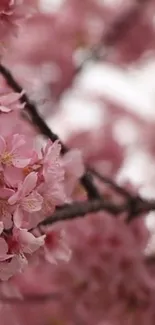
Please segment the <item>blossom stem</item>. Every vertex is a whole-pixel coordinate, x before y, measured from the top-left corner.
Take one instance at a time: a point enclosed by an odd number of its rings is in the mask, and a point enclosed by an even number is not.
[[[22,104],[25,103],[27,112],[30,114],[33,124],[38,127],[41,133],[47,137],[53,142],[57,140],[59,140],[61,144],[61,153],[64,154],[69,150],[63,142],[59,139],[58,135],[53,132],[48,126],[37,110],[37,109],[34,103],[29,100],[28,96],[25,93],[21,96],[20,101]],[[85,188],[89,198],[92,199],[99,199],[100,195],[98,190],[94,184],[92,179],[90,173],[86,171],[86,172],[81,179],[81,183],[84,187]],[[8,69],[1,64],[0,65],[0,72],[3,76],[7,82],[10,87],[16,92],[21,93],[23,89],[22,88],[14,78]]]

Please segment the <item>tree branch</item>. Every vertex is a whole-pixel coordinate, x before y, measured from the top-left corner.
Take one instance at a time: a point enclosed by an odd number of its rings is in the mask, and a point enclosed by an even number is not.
[[[125,197],[129,199],[130,198],[132,198],[132,195],[124,188],[120,186],[112,180],[109,178],[103,175],[102,175],[95,170],[96,169],[90,168],[89,169],[89,170],[92,174],[93,175],[97,178],[102,182],[108,185],[113,188],[116,192]]]
[[[51,216],[48,217],[38,225],[50,225],[56,222],[75,219],[75,218],[79,217],[83,217],[90,213],[93,213],[101,211],[105,211],[112,215],[117,216],[117,215],[125,212],[129,212],[129,216],[127,220],[125,221],[129,222],[138,217],[144,213],[146,213],[150,211],[155,211],[155,202],[153,199],[152,201],[142,200],[141,198],[135,197],[131,200],[133,201],[129,200],[124,204],[120,204],[118,205],[110,201],[105,201],[102,199],[98,200],[74,202],[73,204],[65,205],[65,207],[58,210]]]
[[[59,221],[71,220],[76,218],[79,217],[83,217],[87,215],[88,213],[92,213],[102,211],[106,211],[114,215],[117,215],[127,210],[127,205],[115,205],[110,202],[104,202],[104,200],[94,200],[84,202],[86,201],[75,202],[57,211],[51,216],[47,218],[42,222],[41,221],[40,225],[47,225],[52,224]]]
[[[61,153],[64,154],[69,150],[56,134],[52,132],[52,131],[48,126],[37,110],[35,104],[31,102],[26,94],[23,94],[20,99],[20,103],[25,103],[26,105],[25,107],[31,118],[33,123],[39,130],[42,134],[49,138],[53,142],[57,140],[61,143]],[[81,183],[84,187],[86,190],[89,198],[91,199],[91,198],[95,199],[100,198],[100,195],[97,189],[93,183],[93,181],[88,171],[84,175],[81,179]],[[16,81],[10,72],[1,63],[0,65],[0,72],[3,76],[7,82],[10,87],[16,92],[21,93],[23,89],[22,88]]]

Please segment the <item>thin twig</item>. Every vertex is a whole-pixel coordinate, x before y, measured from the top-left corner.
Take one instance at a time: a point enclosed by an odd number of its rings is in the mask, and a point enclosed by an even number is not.
[[[26,94],[25,93],[20,97],[20,101],[22,104],[25,103],[25,107],[31,117],[33,124],[39,129],[41,133],[47,137],[53,141],[51,142],[53,142],[57,140],[61,143],[61,153],[63,154],[67,152],[69,150],[59,138],[48,126],[37,110],[35,104],[31,102]],[[100,198],[100,195],[95,185],[94,184],[89,172],[86,171],[84,175],[81,179],[81,184],[83,185],[87,192],[89,198],[91,199]],[[0,72],[3,76],[7,82],[10,87],[16,92],[21,93],[23,89],[22,88],[14,78],[8,69],[1,64],[0,65]]]
[[[132,195],[124,188],[120,186],[112,180],[109,178],[103,175],[102,175],[93,168],[89,168],[90,172],[97,178],[102,182],[108,185],[113,188],[116,192],[127,198],[132,198]]]

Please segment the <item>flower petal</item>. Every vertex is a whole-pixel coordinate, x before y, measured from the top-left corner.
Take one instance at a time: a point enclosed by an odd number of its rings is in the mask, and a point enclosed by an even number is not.
[[[13,216],[14,223],[17,228],[20,228],[22,224],[22,222],[24,219],[24,215],[22,210],[19,205],[16,207],[16,209]]]
[[[31,159],[32,158],[20,158],[20,155],[19,157],[15,156],[17,157],[13,157],[12,162],[13,165],[18,168],[24,168],[25,167],[30,163]]]
[[[14,190],[7,188],[0,188],[0,198],[3,199],[7,199],[14,194]]]
[[[10,105],[18,101],[21,96],[22,96],[24,92],[20,93],[13,92],[9,93],[6,95],[0,96],[0,101],[2,104],[3,105],[9,106]]]
[[[63,165],[66,171],[67,172],[72,175],[76,177],[77,178],[81,177],[84,173],[84,166],[82,158],[82,154],[80,150],[76,149],[72,150],[71,150],[64,155],[63,160]]]
[[[3,222],[0,222],[0,235],[1,235],[4,229],[4,225]]]
[[[32,190],[36,187],[37,183],[37,173],[33,172],[31,172],[31,173],[27,175],[22,185],[22,196],[24,197],[29,194],[30,194]]]
[[[21,205],[24,210],[31,213],[31,212],[35,212],[41,210],[43,202],[43,198],[42,197],[38,192],[34,191],[31,194],[24,198],[23,199]]]
[[[14,229],[14,233],[18,240],[21,246],[24,253],[31,254],[44,245],[44,243],[45,235],[39,237],[35,237],[32,233],[29,232],[25,229]]]
[[[0,105],[0,111],[6,113],[10,112],[11,110],[12,109],[5,106]]]
[[[6,166],[4,170],[4,176],[6,184],[10,187],[17,188],[19,183],[23,182],[23,181],[25,177],[23,173],[23,170],[19,168],[17,168],[13,166]]]
[[[18,149],[24,145],[26,143],[25,136],[18,134],[14,134],[11,140],[12,150],[12,152]]]
[[[3,281],[8,281],[9,279],[10,278],[17,273],[22,271],[25,267],[27,265],[27,261],[25,257],[20,255],[16,255],[14,256],[13,256],[11,261],[9,262],[11,263],[4,262],[0,263],[0,279]]]

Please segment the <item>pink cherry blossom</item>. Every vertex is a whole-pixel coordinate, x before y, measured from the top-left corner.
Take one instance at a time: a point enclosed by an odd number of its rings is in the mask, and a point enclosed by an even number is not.
[[[35,0],[30,3],[28,0],[24,0],[20,1],[16,0],[1,0],[0,7],[0,39],[2,44],[4,48],[8,48],[8,43],[12,38],[16,36],[18,30],[19,30],[22,20],[25,20],[32,11],[32,7],[34,6],[36,1]]]
[[[52,215],[54,212],[57,206],[60,206],[66,203],[69,203],[70,201],[65,191],[65,187],[63,183],[61,181],[60,183],[55,180],[54,182],[48,181],[50,182],[43,182],[38,186],[36,190],[41,195],[42,199],[42,206],[40,210],[33,213],[32,217],[30,216],[28,223],[28,228],[34,228],[42,221],[47,217]],[[26,223],[25,225],[24,223],[25,227],[27,227]]]
[[[0,219],[3,223],[5,229],[11,228],[12,224],[12,207],[9,205],[8,200],[14,193],[14,190],[7,188],[0,188]]]
[[[44,245],[44,243],[45,235],[39,237],[35,237],[32,233],[29,232],[25,229],[14,228],[13,231],[13,246],[15,240],[17,242],[19,246],[21,251],[26,254],[31,254],[35,252],[37,250],[42,246]]]
[[[0,111],[4,113],[6,113],[10,112],[15,109],[20,109],[24,107],[26,105],[24,104],[20,104],[19,101],[20,97],[24,94],[24,92],[23,90],[21,94],[17,93],[11,92],[7,94],[3,95],[0,96]]]
[[[56,141],[53,143],[49,140],[47,144],[42,152],[43,154],[43,176],[45,177],[45,181],[49,181],[49,179],[56,180],[59,182],[63,181],[64,179],[64,171],[60,157],[61,146],[59,143],[59,141]]]
[[[47,216],[53,213],[55,209],[56,206],[59,206],[63,204],[68,202],[68,199],[66,195],[65,188],[63,183],[55,182],[57,181],[53,182],[49,181],[50,182],[47,182],[40,184],[37,188],[38,193],[43,197],[42,214],[43,212],[44,216]]]
[[[3,282],[7,280],[11,277],[18,272],[21,272],[28,262],[27,259],[27,254],[32,254],[37,250],[43,245],[44,245],[44,240],[45,236],[42,236],[37,238],[27,231],[28,230],[14,228],[13,230],[13,234],[8,237],[7,241],[3,238],[0,237],[0,278]],[[8,251],[12,252],[10,253],[12,254],[8,254]]]
[[[65,236],[62,230],[61,233],[57,233],[53,231],[46,233],[45,247],[44,245],[45,254],[45,258],[48,262],[52,263],[56,263],[57,260],[63,260],[67,262],[70,259],[71,255],[71,250],[65,241]]]
[[[11,197],[10,197],[8,201],[10,205],[15,205],[14,220],[15,226],[19,227],[23,226],[23,223],[29,224],[29,219],[33,218],[33,213],[37,211],[41,210],[42,206],[43,200],[42,196],[36,191],[37,179],[37,175],[34,171],[28,175],[27,176],[23,182],[19,184],[17,192]]]
[[[84,173],[84,166],[82,158],[82,154],[80,150],[76,149],[77,150],[72,150],[65,154],[62,161],[65,172],[65,187],[66,193],[70,196],[75,188],[80,177],[82,177]]]
[[[44,228],[42,227],[46,235],[45,240],[45,244],[43,248],[44,250],[44,256],[46,260],[50,263],[56,263],[57,265],[57,261],[61,260],[66,262],[70,260],[71,256],[71,250],[69,247],[66,236],[65,231],[57,229],[55,229],[52,227]]]
[[[27,146],[25,137],[21,135],[17,134],[15,134],[11,136],[6,138],[0,136],[0,160],[1,168],[2,170],[3,166],[9,166],[13,165],[14,167],[21,168],[25,167],[30,161],[30,157],[26,157],[26,155],[25,151],[27,150]]]
[[[0,262],[0,279],[3,281],[8,281],[8,280],[19,272],[23,271],[25,267],[27,264],[27,260],[21,255],[14,255],[8,263],[8,261]]]

